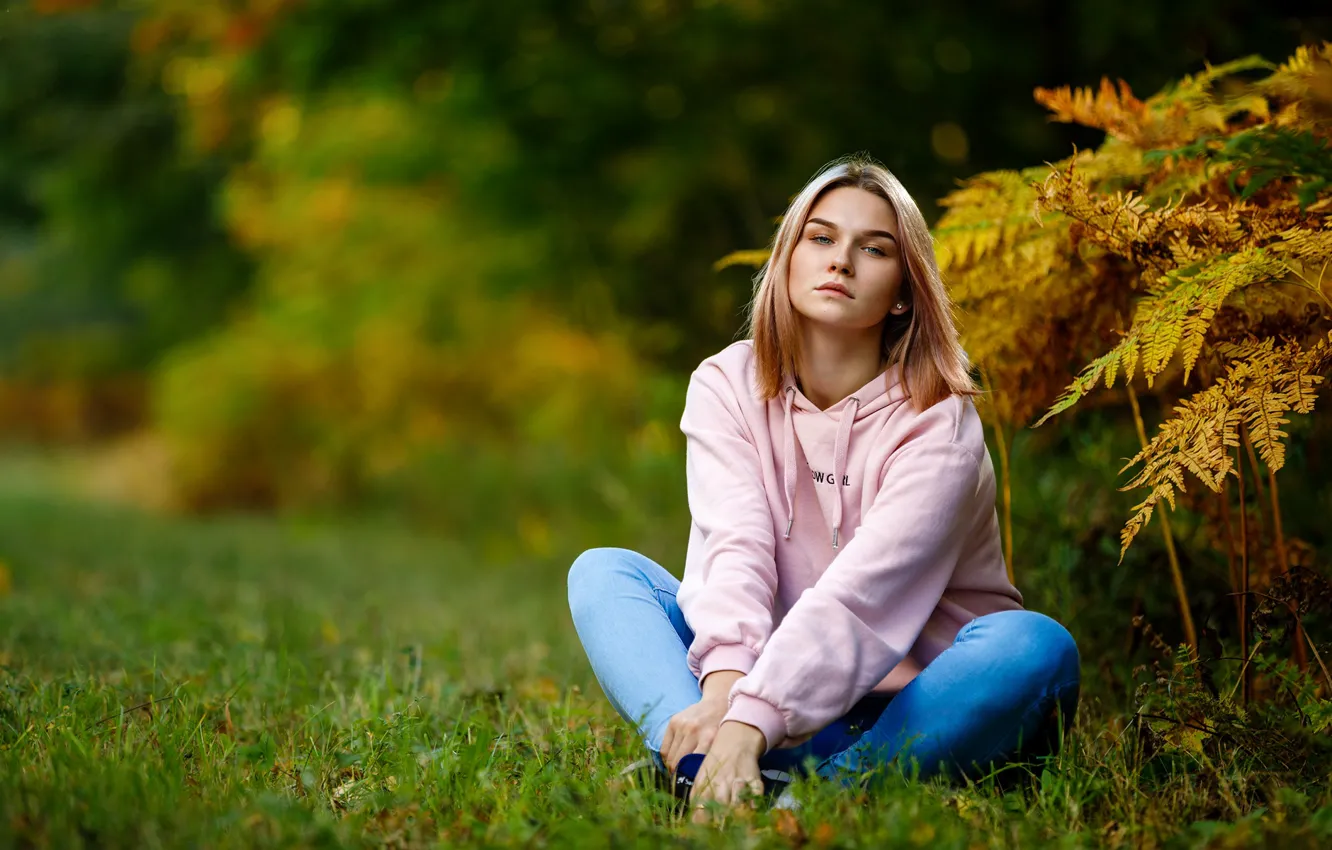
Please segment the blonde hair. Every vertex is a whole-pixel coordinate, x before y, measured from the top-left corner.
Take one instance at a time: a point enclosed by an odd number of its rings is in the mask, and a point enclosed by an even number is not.
[[[773,237],[769,257],[754,278],[754,294],[748,310],[747,335],[753,342],[760,399],[767,400],[780,395],[785,378],[796,376],[801,344],[797,314],[789,299],[788,276],[791,253],[813,207],[824,194],[839,187],[858,187],[885,199],[896,213],[901,241],[900,250],[905,260],[900,299],[913,307],[900,317],[889,313],[883,329],[882,352],[888,367],[901,361],[904,389],[921,412],[952,394],[975,396],[979,392],[968,371],[967,357],[958,340],[951,301],[943,287],[931,236],[922,213],[901,182],[888,169],[862,153],[838,159],[821,169],[792,200]]]

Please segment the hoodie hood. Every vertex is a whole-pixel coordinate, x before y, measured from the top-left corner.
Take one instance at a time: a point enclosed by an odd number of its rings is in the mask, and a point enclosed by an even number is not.
[[[783,537],[789,540],[795,517],[795,490],[797,482],[796,443],[797,420],[804,435],[800,441],[808,461],[826,446],[828,436],[832,439],[832,472],[835,495],[831,533],[833,550],[838,549],[843,513],[843,491],[848,456],[855,423],[888,406],[904,400],[906,395],[901,379],[901,362],[892,365],[850,395],[822,411],[801,392],[794,376],[788,376],[784,383],[783,451],[784,491],[787,520]]]

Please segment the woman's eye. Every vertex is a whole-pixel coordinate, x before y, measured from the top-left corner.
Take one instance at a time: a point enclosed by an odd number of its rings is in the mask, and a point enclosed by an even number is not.
[[[885,252],[880,249],[876,246],[867,246],[867,250],[877,252],[876,256],[887,256]]]
[[[818,242],[821,240],[826,240],[826,242],[820,242],[820,244],[831,244],[832,241],[830,237],[822,234],[817,234],[811,237],[812,241]]]

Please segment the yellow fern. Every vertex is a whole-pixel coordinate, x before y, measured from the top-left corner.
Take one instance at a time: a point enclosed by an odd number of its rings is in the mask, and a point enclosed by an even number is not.
[[[719,271],[731,266],[740,265],[759,267],[766,263],[771,252],[767,249],[746,249],[731,252],[713,263],[713,271]]]
[[[1224,476],[1230,473],[1234,465],[1228,450],[1239,446],[1238,426],[1243,422],[1268,468],[1274,472],[1284,467],[1286,434],[1282,429],[1288,412],[1309,413],[1314,407],[1317,386],[1332,363],[1332,332],[1305,350],[1296,341],[1279,346],[1272,338],[1218,346],[1219,352],[1232,362],[1224,377],[1175,407],[1173,416],[1162,425],[1154,439],[1119,471],[1143,463],[1143,468],[1121,489],[1152,488],[1121,532],[1120,561],[1135,536],[1149,521],[1157,503],[1163,498],[1174,508],[1176,491],[1185,492],[1183,473],[1187,470],[1215,492],[1220,492]]]

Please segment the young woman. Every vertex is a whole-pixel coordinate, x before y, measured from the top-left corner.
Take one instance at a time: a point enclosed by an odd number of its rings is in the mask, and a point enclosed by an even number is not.
[[[687,753],[706,753],[694,783],[693,804],[734,802],[763,789],[759,770],[814,768],[818,774],[848,782],[889,761],[922,774],[973,775],[1022,754],[1050,749],[1053,729],[1070,724],[1079,693],[1079,654],[1069,633],[1050,617],[1022,609],[1022,596],[1007,578],[995,508],[995,476],[972,397],[975,393],[924,219],[900,181],[876,162],[853,157],[824,168],[793,200],[774,236],[770,259],[757,276],[747,338],[704,360],[689,381],[681,425],[687,441],[687,492],[692,518],[683,582],[636,551],[600,547],[581,554],[569,573],[570,612],[599,683],[619,713],[637,726],[659,767],[673,771]]]

